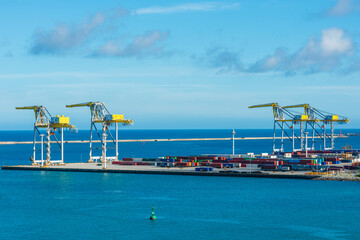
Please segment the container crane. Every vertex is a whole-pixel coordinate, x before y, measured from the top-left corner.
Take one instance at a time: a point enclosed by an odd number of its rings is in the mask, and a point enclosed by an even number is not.
[[[308,125],[309,125],[313,128],[313,132],[312,139],[313,147],[314,149],[315,127],[315,123],[319,121],[320,120],[316,119],[315,114],[309,106],[308,104],[299,104],[295,105],[291,105],[282,107],[286,109],[293,108],[303,108],[304,110],[304,114],[300,114],[294,115],[293,119],[294,123],[295,124],[299,123],[300,125],[300,150],[304,150],[304,121],[305,123],[305,131],[306,133],[308,129]],[[294,141],[293,143],[293,151],[295,151]]]
[[[312,149],[315,149],[314,144],[315,133],[323,140],[324,150],[335,149],[334,134],[334,123],[343,124],[350,122],[350,120],[346,117],[337,115],[320,110],[310,106],[309,104],[299,104],[297,105],[286,106],[283,108],[303,108],[306,115],[308,115],[308,118],[306,122],[307,126],[309,124],[313,131],[312,142]],[[331,130],[330,136],[327,136],[326,131],[326,124],[330,124]],[[331,146],[330,148],[326,148],[326,140],[329,139]],[[319,122],[322,122],[324,125],[320,126]],[[321,129],[320,133],[317,129]]]
[[[341,124],[346,124],[350,122],[350,121],[347,117],[334,114],[323,111],[313,108],[314,111],[321,119],[323,123],[323,140],[324,150],[330,149],[334,149],[335,148],[334,135],[334,123]],[[330,126],[331,131],[330,134],[330,148],[327,148],[326,145],[326,140],[327,136],[326,131],[326,125],[329,124]]]
[[[264,104],[249,106],[249,108],[253,108],[272,107],[273,111],[274,118],[273,137],[273,150],[274,152],[278,151],[283,152],[284,150],[284,134],[292,141],[293,145],[293,151],[295,151],[294,146],[295,148],[295,137],[300,141],[301,141],[301,137],[299,138],[295,133],[294,126],[297,122],[301,122],[305,120],[308,116],[301,115],[300,117],[294,114],[285,108],[278,105],[280,104],[276,103],[267,103],[269,104]],[[276,126],[280,127],[281,131],[281,145],[280,149],[276,149]],[[285,128],[286,127],[292,131],[292,137],[291,135],[290,137]],[[288,124],[292,122],[292,125]],[[302,129],[301,132],[303,132]],[[302,123],[301,126],[302,128]]]
[[[89,162],[93,162],[99,160],[104,162],[106,169],[106,160],[118,160],[118,124],[120,123],[123,125],[132,125],[134,120],[124,119],[124,115],[114,114],[110,114],[103,102],[86,102],[84,103],[65,105],[69,108],[78,107],[90,107],[91,119],[90,131]],[[95,129],[98,137],[101,142],[102,146],[102,153],[101,157],[96,156],[92,156],[93,152],[93,129]],[[112,139],[115,144],[115,157],[106,157],[107,149],[107,145],[106,147],[107,139],[107,130]],[[113,137],[109,129],[112,123],[116,124],[115,125],[115,140]],[[100,134],[96,125],[97,124],[102,124],[102,134]]]
[[[36,160],[36,145],[37,133],[40,137],[41,134],[40,129],[46,129],[46,151],[47,153],[46,158],[45,165],[56,164],[64,164],[64,149],[63,128],[73,129],[77,128],[69,123],[69,117],[64,117],[62,114],[61,116],[57,115],[53,118],[46,107],[37,105],[37,106],[16,107],[17,110],[33,110],[35,114],[35,118],[33,138],[33,155],[31,159],[33,165],[38,165],[40,162],[43,167],[44,163],[43,160]],[[54,136],[55,139],[60,148],[61,152],[61,160],[51,160],[51,136]],[[55,134],[57,129],[60,129],[60,136],[61,140],[59,142]],[[43,156],[40,157],[43,159]]]

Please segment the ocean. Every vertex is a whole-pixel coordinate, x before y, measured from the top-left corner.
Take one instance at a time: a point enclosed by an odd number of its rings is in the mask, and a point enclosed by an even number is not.
[[[360,213],[358,206],[360,198],[360,186],[358,182],[318,181],[291,179],[274,179],[157,175],[56,172],[6,171],[0,170],[0,239],[241,239],[357,239],[360,225],[359,221]],[[153,142],[119,143],[120,157],[155,157],[169,155],[186,155],[232,153],[232,141],[196,141],[194,142]],[[120,130],[120,139],[231,137],[232,130]],[[0,145],[0,161],[1,165],[30,164],[29,158],[32,153],[32,145]],[[235,141],[235,153],[260,152],[272,152],[272,140]],[[65,144],[65,162],[88,161],[88,144]],[[0,131],[0,141],[32,141],[32,131]],[[272,136],[272,130],[244,130],[238,129],[235,137]],[[351,144],[355,148],[360,148],[360,137],[353,137],[336,139],[336,148]],[[76,133],[65,133],[65,140],[87,140],[89,131],[80,131]],[[157,220],[149,221],[152,204],[156,205]],[[344,129],[342,133],[360,131],[355,129]],[[59,151],[53,146],[54,158],[59,155]]]

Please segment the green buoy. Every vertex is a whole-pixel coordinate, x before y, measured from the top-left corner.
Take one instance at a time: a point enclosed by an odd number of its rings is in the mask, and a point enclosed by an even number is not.
[[[152,206],[152,212],[150,218],[150,220],[156,220],[155,210],[156,208],[154,204]]]

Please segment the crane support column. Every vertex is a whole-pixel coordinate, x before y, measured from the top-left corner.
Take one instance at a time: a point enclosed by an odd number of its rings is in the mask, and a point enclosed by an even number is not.
[[[35,159],[36,155],[36,133],[37,129],[36,126],[36,122],[34,125],[34,129],[33,144],[33,154],[32,161],[35,166],[36,163],[35,161],[36,157]]]
[[[294,125],[294,121],[292,121],[292,151],[295,152],[295,138]]]
[[[273,151],[275,154],[275,146],[276,134],[276,130],[275,132],[276,128],[276,120],[274,120],[274,124],[273,135]]]
[[[51,145],[50,133],[50,129],[48,126],[47,131],[47,153],[46,164],[50,164],[51,162],[50,163],[51,158],[50,157],[51,151],[50,146],[51,148],[50,144]]]
[[[323,140],[324,150],[326,150],[326,125],[324,120],[323,122]]]
[[[284,152],[284,122],[282,122],[282,126],[281,139],[281,150],[279,151]]]
[[[115,160],[118,160],[118,124],[119,123],[115,122],[115,136],[116,140],[115,149],[116,153],[115,156],[116,154],[115,158],[116,156]]]
[[[102,131],[102,153],[101,160],[105,162],[106,165],[106,135],[107,137],[106,132],[106,125],[104,121]]]
[[[61,164],[64,164],[64,143],[63,132],[64,132],[62,127],[61,129]]]
[[[331,149],[334,149],[335,148],[334,144],[335,146],[334,141],[334,122],[331,122]]]
[[[92,141],[93,127],[93,123],[91,123],[90,131],[90,135],[89,148],[89,158],[88,162],[90,163],[94,162],[92,158]]]
[[[304,122],[300,121],[300,146],[301,150],[304,150],[304,136],[303,123]]]
[[[313,123],[313,127],[312,138],[312,150],[315,150],[315,123]]]

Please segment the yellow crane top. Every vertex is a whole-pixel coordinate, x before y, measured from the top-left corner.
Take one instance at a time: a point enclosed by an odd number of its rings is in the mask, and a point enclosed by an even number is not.
[[[86,103],[82,103],[67,105],[65,106],[69,108],[76,107],[90,107],[91,114],[93,122],[98,123],[106,122],[107,123],[121,123],[124,125],[131,125],[133,124],[133,120],[128,119],[124,119],[124,115],[118,114],[110,114],[108,110],[106,108],[104,103],[102,102],[84,102]]]
[[[304,114],[298,115],[295,116],[294,120],[299,121],[313,121],[317,122],[321,120],[315,119],[314,119],[308,114],[309,104],[297,104],[295,105],[283,106],[284,109],[289,108],[303,108],[304,110]]]
[[[51,117],[50,113],[47,110],[44,106],[36,105],[34,106],[16,107],[17,110],[34,110],[35,116],[35,126],[41,128],[53,127],[54,128],[76,128],[75,126],[70,124],[69,121],[69,117],[67,117],[56,115],[56,117]]]

